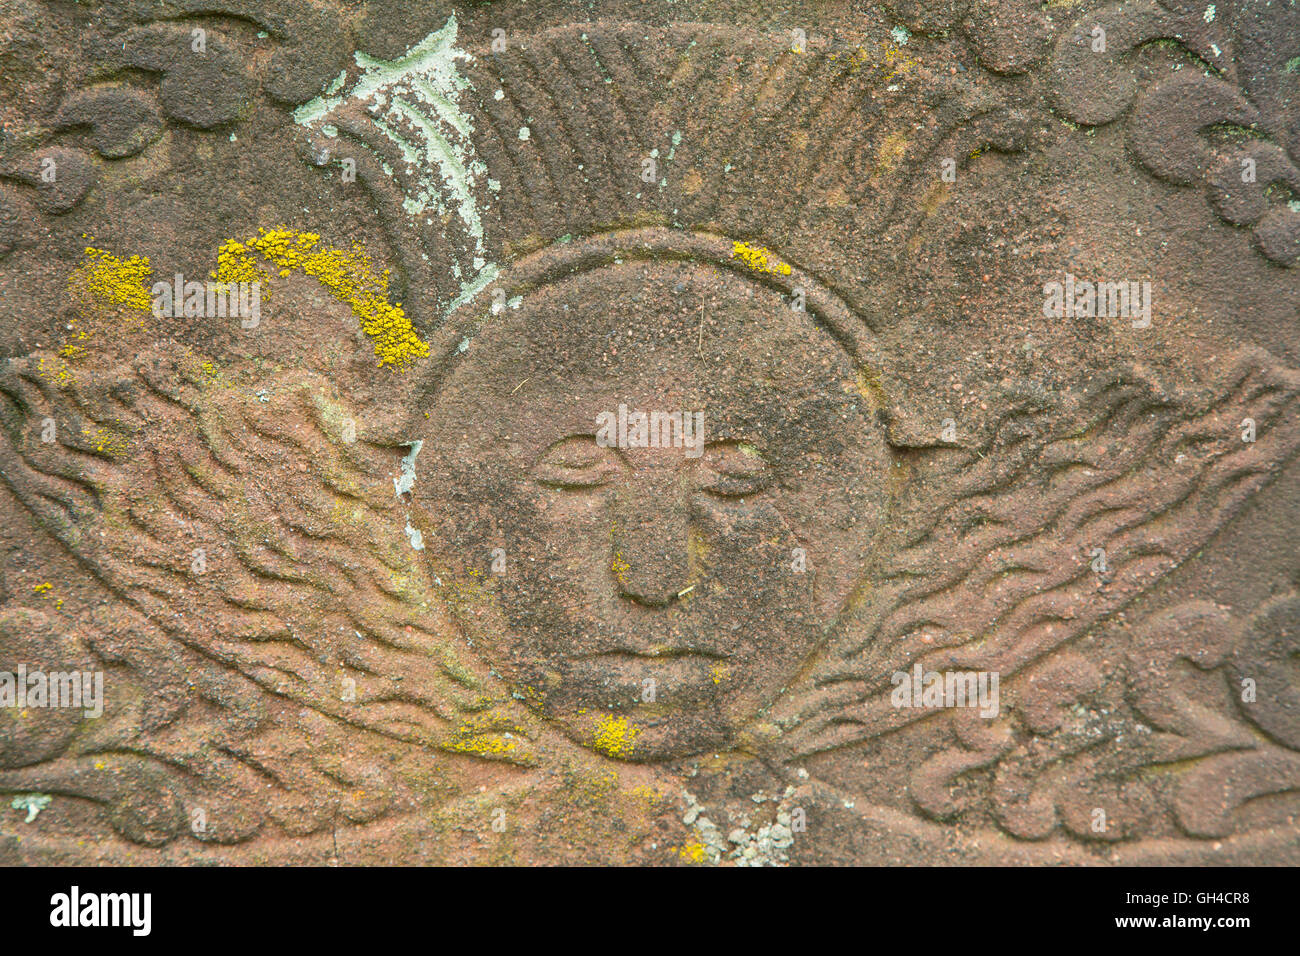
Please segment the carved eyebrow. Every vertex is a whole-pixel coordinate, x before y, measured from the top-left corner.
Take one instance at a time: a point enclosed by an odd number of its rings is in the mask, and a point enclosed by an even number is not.
[[[771,469],[771,464],[766,454],[757,446],[749,442],[731,439],[724,439],[705,444],[704,458],[710,457],[710,453],[714,453],[713,457],[718,457],[716,452],[722,452],[726,459],[759,469]]]
[[[569,450],[578,451],[594,450],[600,452],[614,452],[618,449],[610,448],[606,449],[597,444],[595,434],[591,432],[581,432],[567,435],[555,440],[542,451],[537,457],[537,461],[541,461],[554,454]]]

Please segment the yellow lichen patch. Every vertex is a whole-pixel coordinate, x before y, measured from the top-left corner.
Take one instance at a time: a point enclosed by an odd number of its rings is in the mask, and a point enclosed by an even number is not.
[[[256,282],[264,278],[255,258],[249,254],[247,245],[230,239],[219,248],[217,269],[211,276],[222,284],[231,284],[239,282]]]
[[[123,456],[129,449],[129,444],[126,438],[107,429],[83,427],[81,433],[83,438],[94,444],[97,452],[106,453],[113,456]]]
[[[636,737],[640,734],[640,730],[625,717],[616,717],[609,715],[598,722],[593,738],[593,746],[601,752],[614,757],[628,757],[634,750]]]
[[[499,711],[491,711],[466,718],[457,726],[452,736],[439,744],[442,750],[523,765],[532,765],[534,758],[528,751],[524,728],[507,713]]]
[[[663,802],[665,798],[664,795],[653,788],[644,784],[639,784],[632,787],[628,792],[632,796],[644,802],[647,807],[653,807]]]
[[[611,566],[611,570],[616,580],[621,584],[626,584],[625,577],[625,573],[631,566],[623,558],[620,552],[615,552],[612,559]]]
[[[355,504],[352,499],[340,496],[335,498],[330,512],[329,519],[332,524],[338,526],[358,525],[364,523],[367,517],[364,509],[360,506]]]
[[[148,257],[134,256],[124,259],[104,249],[88,246],[84,250],[86,261],[72,272],[68,279],[68,290],[73,301],[79,305],[79,314],[70,321],[70,332],[58,350],[63,359],[78,360],[87,355],[87,349],[80,343],[90,338],[93,331],[102,331],[106,320],[112,322],[115,329],[124,326],[142,330],[152,306],[150,287],[153,274]]]
[[[733,242],[733,258],[740,258],[751,269],[757,272],[775,273],[787,276],[791,274],[791,268],[788,264],[781,262],[777,256],[765,247],[752,245],[742,242]]]
[[[48,365],[45,357],[39,357],[37,365],[38,374],[47,381],[55,384],[62,385],[71,381],[72,375],[67,363],[59,360],[51,360]]]
[[[101,302],[124,306],[130,309],[146,312],[151,311],[150,279],[153,275],[148,257],[134,256],[124,260],[105,250],[87,246],[84,251],[88,261],[76,270],[70,280],[73,285],[84,288],[95,299]]]
[[[881,45],[883,49],[882,62],[878,62],[874,53],[860,45],[850,51],[840,54],[833,53],[828,57],[832,61],[846,63],[846,72],[850,75],[857,73],[865,67],[872,66],[881,73],[884,82],[889,82],[899,75],[908,71],[919,63],[916,59],[910,58],[901,47],[890,41],[883,41]]]
[[[897,131],[886,136],[878,149],[875,168],[872,175],[873,180],[892,171],[904,154],[907,144],[907,136],[903,133]]]
[[[490,735],[485,737],[475,737],[459,739],[450,742],[446,745],[446,749],[456,752],[473,754],[483,756],[500,755],[508,753],[517,748],[517,741],[499,736]]]
[[[918,64],[917,60],[908,57],[901,48],[885,40],[885,62],[887,67],[893,67],[884,78],[886,83]]]
[[[429,346],[419,338],[401,305],[388,302],[389,271],[375,274],[368,255],[357,246],[350,251],[321,246],[319,234],[277,228],[259,231],[259,236],[244,242],[231,240],[222,245],[218,255],[218,267],[211,277],[221,284],[262,280],[264,275],[258,266],[258,256],[276,266],[281,277],[287,277],[297,270],[321,283],[332,296],[350,307],[365,334],[372,339],[379,366],[389,365],[398,367],[428,354]]]
[[[55,596],[52,592],[53,585],[48,582],[44,582],[33,587],[33,591],[44,599],[48,599]],[[59,596],[55,601],[55,607],[60,609],[64,605],[65,599]]]
[[[845,391],[855,391],[866,399],[871,409],[876,410],[886,407],[887,403],[885,399],[880,373],[865,367],[860,367],[857,371],[855,379],[852,383],[845,383]]]
[[[705,848],[703,844],[697,842],[687,844],[678,849],[678,855],[683,859],[695,863],[703,863],[705,859]]]

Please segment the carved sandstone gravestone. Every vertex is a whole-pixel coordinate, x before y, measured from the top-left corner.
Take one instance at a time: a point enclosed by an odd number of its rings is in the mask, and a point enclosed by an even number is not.
[[[8,862],[199,862],[1295,862],[1300,758],[1295,529],[1297,238],[1295,12],[1257,5],[940,3],[807,5],[778,22],[746,8],[572,10],[565,4],[434,9],[328,4],[291,16],[271,4],[178,3],[82,22],[58,6],[19,1],[3,8],[13,78],[0,188],[7,363],[0,381],[5,529],[0,673],[25,678],[0,711],[1,853]],[[101,677],[102,714],[26,697],[35,673]],[[47,80],[50,49],[81,50]]]

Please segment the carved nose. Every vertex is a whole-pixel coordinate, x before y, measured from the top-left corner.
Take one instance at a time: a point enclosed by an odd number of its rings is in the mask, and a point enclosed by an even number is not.
[[[668,468],[669,473],[641,481],[629,482],[616,496],[612,565],[619,592],[623,596],[646,606],[660,607],[668,605],[688,586],[689,568],[688,536],[689,532],[687,507],[676,477]]]

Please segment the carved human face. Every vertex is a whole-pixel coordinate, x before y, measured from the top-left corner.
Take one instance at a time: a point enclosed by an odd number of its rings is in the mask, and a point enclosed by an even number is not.
[[[777,292],[708,264],[632,262],[578,274],[528,293],[521,305],[489,318],[436,396],[419,460],[415,516],[433,561],[465,569],[474,594],[463,617],[476,648],[530,701],[578,740],[624,759],[653,760],[722,747],[780,691],[808,657],[841,609],[862,567],[883,507],[889,456],[858,367],[823,327]],[[620,404],[629,412],[702,415],[703,442],[690,447],[626,447],[609,447],[600,423],[618,419]]]

